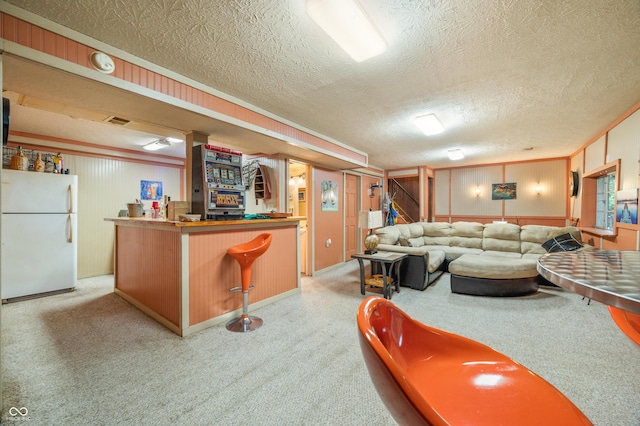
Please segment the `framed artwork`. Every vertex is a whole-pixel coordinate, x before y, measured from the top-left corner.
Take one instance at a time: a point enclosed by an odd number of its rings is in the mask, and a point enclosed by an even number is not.
[[[516,199],[517,187],[517,183],[499,183],[497,184],[492,184],[492,200],[507,200]]]
[[[321,184],[321,195],[322,193],[321,211],[338,211],[338,183],[331,181],[325,181],[323,180]]]
[[[638,224],[638,188],[618,191],[616,195],[616,222],[631,224]]]
[[[305,202],[306,200],[306,189],[304,188],[299,188],[298,191],[298,201],[301,202]]]
[[[161,200],[163,197],[163,190],[161,181],[154,181],[140,180],[140,196],[141,200]]]

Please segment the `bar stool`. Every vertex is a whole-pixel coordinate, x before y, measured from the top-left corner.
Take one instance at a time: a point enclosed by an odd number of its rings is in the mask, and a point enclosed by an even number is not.
[[[244,332],[251,331],[260,327],[263,323],[262,319],[248,315],[248,291],[254,288],[250,283],[252,266],[253,262],[269,248],[272,239],[272,235],[264,232],[249,242],[229,248],[226,252],[237,260],[241,269],[241,286],[231,288],[230,291],[243,293],[243,309],[242,316],[229,321],[226,325],[227,330],[237,332]]]

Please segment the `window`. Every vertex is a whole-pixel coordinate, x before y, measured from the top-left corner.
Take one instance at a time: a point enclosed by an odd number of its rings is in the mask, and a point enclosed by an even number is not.
[[[619,187],[619,175],[620,161],[619,159],[602,166],[585,174],[582,178],[581,209],[580,228],[582,231],[603,237],[613,237],[617,235],[617,228],[615,220],[615,200],[617,188]]]
[[[615,212],[616,177],[616,173],[610,173],[608,174],[597,178],[596,214],[596,228],[611,230],[614,228]]]

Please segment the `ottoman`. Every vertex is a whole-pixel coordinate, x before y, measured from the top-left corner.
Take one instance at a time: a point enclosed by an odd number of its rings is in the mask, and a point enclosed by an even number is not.
[[[533,259],[509,256],[464,254],[449,264],[449,271],[451,275],[451,291],[455,293],[484,296],[518,296],[530,294],[537,292],[539,284],[538,285],[537,259]]]

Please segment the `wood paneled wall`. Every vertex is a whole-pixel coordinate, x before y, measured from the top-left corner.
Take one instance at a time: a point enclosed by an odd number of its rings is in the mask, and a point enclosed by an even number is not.
[[[226,253],[229,248],[250,241],[263,232],[272,233],[272,241],[268,250],[253,263],[252,270],[251,283],[255,288],[249,292],[249,303],[251,304],[297,288],[298,278],[296,274],[298,257],[297,240],[297,229],[295,225],[281,228],[268,228],[264,229],[250,227],[243,230],[238,230],[192,233],[189,237],[189,324],[193,325],[242,307],[242,293],[230,292],[230,288],[241,285],[240,268],[237,261]]]
[[[506,220],[511,223],[564,226],[566,222],[568,159],[550,159],[535,161],[488,165],[484,165],[434,170],[435,180],[436,221],[452,222],[457,221],[472,221],[487,223],[496,220]],[[508,200],[492,200],[492,185],[496,183],[517,183],[516,198]]]
[[[638,103],[582,148],[571,156],[571,169],[579,172],[580,177],[611,162],[620,160],[619,175],[619,190],[625,190],[639,188],[640,164],[640,103]],[[636,224],[628,224],[616,223],[616,235],[612,237],[601,237],[597,235],[583,233],[583,238],[591,244],[601,249],[620,250],[640,250],[640,226]],[[581,210],[584,181],[581,186],[577,197],[570,202],[576,203],[576,207],[571,207],[573,217],[580,218],[585,214]]]

